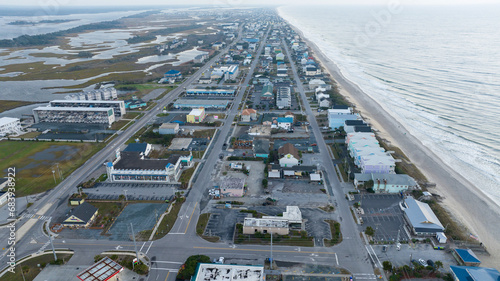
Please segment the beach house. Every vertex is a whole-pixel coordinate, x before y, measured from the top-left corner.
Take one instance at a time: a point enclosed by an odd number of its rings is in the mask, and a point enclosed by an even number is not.
[[[344,105],[336,105],[329,109],[328,110],[328,115],[329,127],[334,130],[339,128],[343,126],[346,120],[356,120],[360,119],[360,115],[352,113],[352,108]]]
[[[289,143],[285,143],[283,146],[278,149],[279,159],[279,163],[281,167],[288,167],[297,166],[299,163],[300,158],[299,153],[297,149],[293,144]]]

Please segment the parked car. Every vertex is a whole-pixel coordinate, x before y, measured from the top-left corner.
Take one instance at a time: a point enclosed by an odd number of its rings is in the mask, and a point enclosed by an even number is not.
[[[418,260],[419,264],[420,264],[425,267],[429,266],[428,265],[427,263],[424,259],[420,259]]]
[[[428,261],[427,259],[427,264],[432,267],[435,267],[435,263],[430,259]]]
[[[387,252],[387,245],[383,245],[382,252]]]

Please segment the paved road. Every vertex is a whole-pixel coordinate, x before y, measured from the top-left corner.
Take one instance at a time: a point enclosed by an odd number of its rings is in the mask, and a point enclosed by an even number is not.
[[[331,195],[332,204],[336,205],[341,223],[341,229],[344,241],[339,245],[333,248],[341,253],[345,260],[345,264],[343,258],[341,264],[355,273],[366,274],[373,274],[373,267],[369,260],[368,254],[364,244],[360,237],[358,228],[353,219],[347,202],[344,198],[345,194],[342,189],[341,184],[336,174],[334,165],[331,158],[319,127],[307,99],[303,85],[298,75],[295,63],[292,59],[290,51],[287,44],[283,40],[284,49],[288,58],[291,63],[291,67],[304,108],[303,109],[308,117],[312,131],[316,138],[319,152],[322,158],[323,167],[329,182],[328,190]]]

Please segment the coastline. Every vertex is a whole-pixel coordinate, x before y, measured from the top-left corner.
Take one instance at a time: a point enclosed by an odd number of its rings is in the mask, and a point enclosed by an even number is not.
[[[436,188],[428,188],[431,192],[439,194],[443,199],[441,203],[454,219],[466,227],[473,233],[477,235],[487,248],[490,256],[480,255],[483,265],[493,267],[500,265],[500,244],[494,233],[500,232],[500,223],[498,219],[500,212],[495,202],[456,171],[450,168],[421,141],[409,133],[398,120],[391,115],[375,100],[362,91],[356,84],[346,79],[342,74],[337,65],[324,54],[317,45],[306,37],[301,30],[282,17],[301,37],[309,47],[322,66],[337,83],[341,94],[354,104],[365,120],[370,123],[373,128],[377,129],[377,135],[388,141],[393,145],[400,148],[422,172],[430,181],[436,183]]]

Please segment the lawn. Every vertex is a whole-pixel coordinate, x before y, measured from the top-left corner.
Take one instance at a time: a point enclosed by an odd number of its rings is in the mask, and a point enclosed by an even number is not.
[[[175,223],[176,219],[184,201],[184,197],[176,201],[173,205],[172,209],[169,213],[165,215],[158,228],[157,231],[154,236],[154,239],[159,239],[167,235],[172,228]]]
[[[19,107],[31,104],[33,104],[33,102],[19,101],[3,100],[1,101],[0,102],[0,112],[2,112]]]
[[[104,143],[96,143],[54,142],[22,141],[0,141],[0,170],[5,171],[10,167],[16,168],[16,196],[24,196],[43,192],[55,187],[56,183],[54,182],[53,169],[57,184],[62,180],[58,176],[56,163],[58,163],[60,171],[64,178],[68,176],[92,156],[104,147]],[[46,152],[47,149],[56,150],[51,152]]]
[[[98,215],[93,225],[95,227],[103,227],[103,234],[111,227],[113,223],[126,206],[125,202],[93,202],[87,201],[92,205],[98,208]]]
[[[209,213],[205,213],[200,215],[196,228],[196,233],[202,238],[210,242],[218,242],[220,238],[217,236],[209,236],[203,235],[211,214]]]
[[[125,119],[133,119],[142,114],[143,113],[137,112],[130,112],[126,113],[123,117],[122,120]]]
[[[52,251],[44,255],[36,257],[21,263],[16,266],[14,274],[8,272],[0,278],[0,281],[25,281],[34,280],[41,271],[49,262],[53,261],[53,256]],[[72,257],[72,254],[57,254],[57,258],[65,263]],[[21,268],[23,269],[23,273],[21,273]],[[37,266],[40,265],[40,267]]]
[[[116,122],[114,122],[111,126],[111,130],[119,130],[121,129],[131,121],[129,120],[122,120],[124,119],[120,120]]]
[[[198,130],[194,131],[192,136],[195,138],[212,138],[216,129],[208,129],[206,130]]]
[[[179,179],[179,183],[180,181],[182,186],[186,185],[186,187],[194,172],[199,163],[195,163],[194,166],[194,167],[184,170],[181,175]]]
[[[340,223],[336,222],[338,221],[330,220],[325,220],[329,225],[330,226],[330,230],[332,235],[332,239],[324,239],[324,243],[326,247],[330,247],[340,243],[341,241],[342,243],[342,236],[340,227]]]

